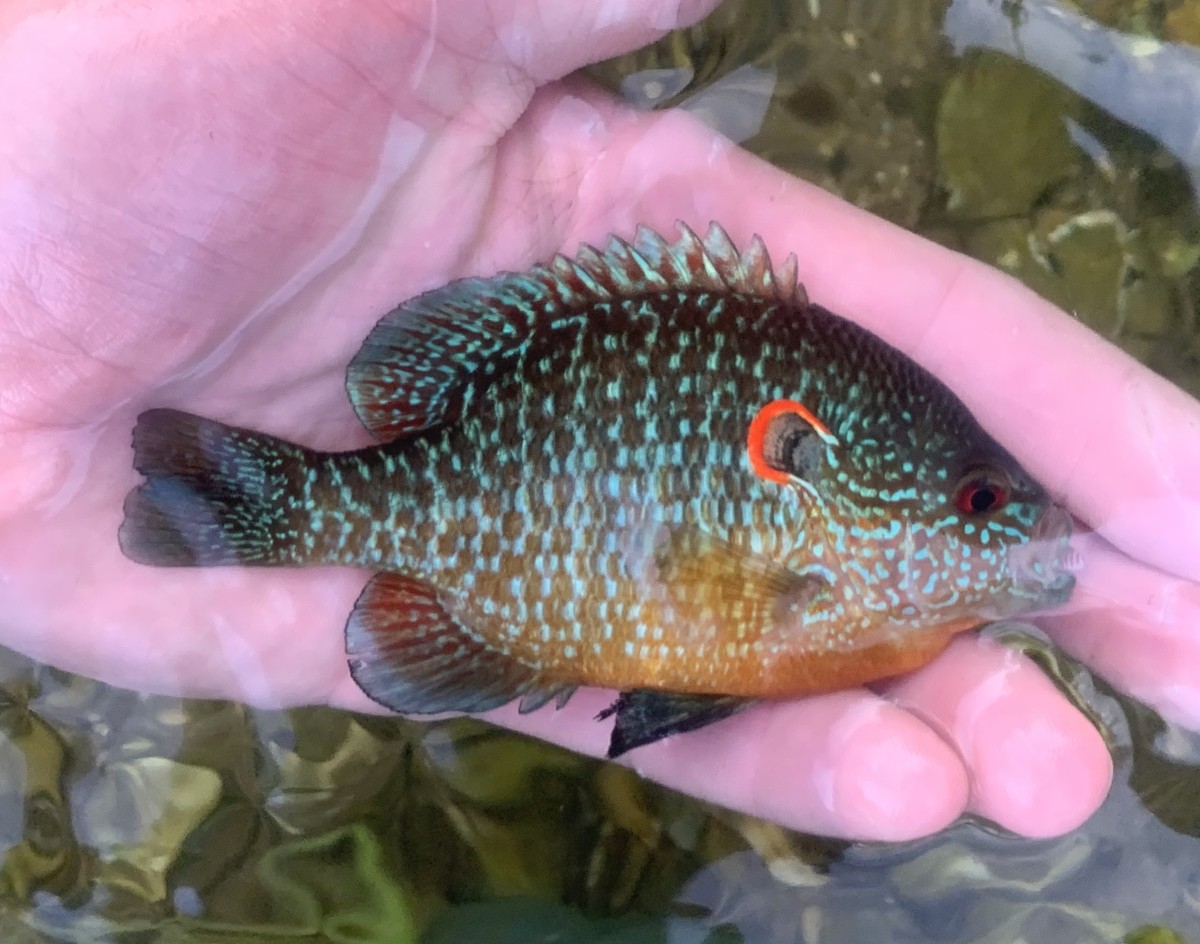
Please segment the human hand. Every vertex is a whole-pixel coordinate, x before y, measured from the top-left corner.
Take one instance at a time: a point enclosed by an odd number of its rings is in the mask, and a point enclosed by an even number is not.
[[[438,20],[385,2],[269,8],[229,0],[197,6],[166,0],[143,12],[103,5],[0,16],[0,428],[0,611],[6,614],[4,642],[46,662],[132,688],[278,705],[320,702],[372,710],[347,674],[342,627],[367,574],[346,569],[166,571],[139,566],[122,557],[116,539],[124,496],[136,483],[128,437],[138,412],[168,405],[332,450],[368,443],[343,390],[344,367],[378,317],[398,301],[461,276],[518,268],[643,223],[669,234],[677,217],[700,229],[717,219],[741,246],[755,232],[780,256],[794,250],[811,297],[873,329],[940,374],[1027,467],[1123,552],[1172,572],[1164,575],[1106,548],[1089,553],[1075,611],[1050,625],[1108,677],[1188,723],[1200,726],[1199,645],[1184,633],[1197,606],[1200,548],[1195,403],[1005,277],[885,224],[759,162],[681,114],[635,115],[563,75],[586,62],[647,42],[677,21],[673,2],[654,0],[617,16],[604,4],[439,3]],[[759,707],[718,725],[631,753],[636,768],[674,787],[802,829],[853,837],[902,838],[934,831],[967,808],[1031,836],[1067,831],[1092,812],[1108,788],[1110,761],[1099,735],[1027,660],[982,639],[962,638],[931,666],[888,686]],[[495,720],[599,756],[609,730],[591,719],[613,693],[579,692],[566,709],[518,717],[513,706],[491,714]]]

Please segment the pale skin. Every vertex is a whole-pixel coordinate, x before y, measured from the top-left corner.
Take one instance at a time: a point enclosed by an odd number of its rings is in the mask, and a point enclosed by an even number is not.
[[[636,4],[447,0],[438,4],[185,2],[58,4],[33,0],[0,8],[0,525],[0,642],[46,662],[130,688],[275,706],[319,703],[372,711],[348,675],[341,632],[368,574],[350,569],[162,571],[126,561],[115,540],[124,496],[135,483],[128,437],[139,411],[169,405],[335,450],[367,443],[342,388],[345,365],[377,318],[398,301],[457,277],[518,268],[643,222],[667,233],[677,217],[700,229],[717,219],[740,245],[757,232],[778,256],[795,251],[811,297],[893,341],[952,385],[985,424],[1044,484],[1113,544],[1091,540],[1073,612],[1043,621],[1056,639],[1112,681],[1188,726],[1200,723],[1200,417],[1196,403],[1001,274],[902,232],[756,160],[682,114],[633,115],[584,85],[559,80],[581,64],[641,45],[702,11],[659,0]],[[767,706],[629,755],[637,770],[682,790],[803,829],[850,837],[896,839],[929,834],[968,809],[1027,836],[1055,835],[1078,826],[1106,796],[1112,768],[1101,738],[1030,662],[970,635],[925,667],[891,684]],[[613,693],[584,691],[564,711],[494,712],[494,720],[591,754],[603,754],[610,726],[591,720]]]

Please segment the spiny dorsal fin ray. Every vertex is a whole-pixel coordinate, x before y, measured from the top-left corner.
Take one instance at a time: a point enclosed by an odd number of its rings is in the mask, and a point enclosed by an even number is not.
[[[808,300],[796,280],[796,258],[792,256],[776,271],[760,238],[755,236],[740,254],[721,227],[713,223],[704,239],[679,222],[680,237],[673,245],[645,226],[638,228],[633,244],[613,235],[602,251],[583,244],[574,259],[561,255],[524,273],[502,273],[492,277],[463,279],[405,302],[378,321],[348,367],[346,385],[355,410],[366,427],[384,441],[457,421],[474,391],[517,357],[538,331],[565,312],[585,310],[590,304],[642,292],[695,289],[751,295],[785,303],[804,305]]]

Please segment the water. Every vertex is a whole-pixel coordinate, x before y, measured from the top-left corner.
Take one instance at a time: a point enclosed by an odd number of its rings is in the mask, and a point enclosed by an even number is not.
[[[1034,639],[1026,644],[1106,731],[1118,764],[1114,787],[1100,814],[1066,838],[1036,842],[1008,837],[972,821],[916,844],[850,846],[796,836],[640,781],[632,773],[466,720],[420,725],[322,709],[270,713],[233,704],[130,694],[8,654],[0,662],[4,695],[0,703],[0,933],[5,940],[406,941],[532,940],[694,942],[807,942],[894,941],[1170,941],[1167,929],[1200,941],[1199,739],[1096,685],[1085,672]],[[590,73],[640,107],[684,106],[768,159],[872,211],[1009,271],[1193,393],[1200,390],[1195,303],[1200,256],[1192,132],[1200,4],[1095,3],[1057,6],[997,2],[833,3],[730,3],[702,25]],[[356,577],[333,575],[309,606],[349,609]],[[290,577],[280,573],[255,590],[287,646],[287,618],[275,608]],[[71,629],[92,646],[108,626],[80,611]],[[89,481],[63,473],[57,498],[77,496]],[[257,403],[224,390],[249,424]],[[371,221],[350,212],[354,240]],[[332,352],[327,385],[341,383]],[[315,431],[335,441],[333,418]]]

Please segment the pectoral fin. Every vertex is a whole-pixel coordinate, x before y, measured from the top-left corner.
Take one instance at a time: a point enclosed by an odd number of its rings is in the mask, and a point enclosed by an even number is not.
[[[753,699],[731,696],[693,695],[639,689],[620,693],[616,702],[597,716],[598,721],[615,715],[615,723],[606,757],[614,758],[634,749],[676,734],[695,730],[731,716],[754,703]]]
[[[793,629],[802,628],[803,612],[826,587],[826,581],[815,575],[798,573],[764,557],[742,549],[695,527],[685,526],[674,529],[656,553],[657,577],[682,618],[696,625],[712,626],[731,639],[772,632],[785,625]]]

